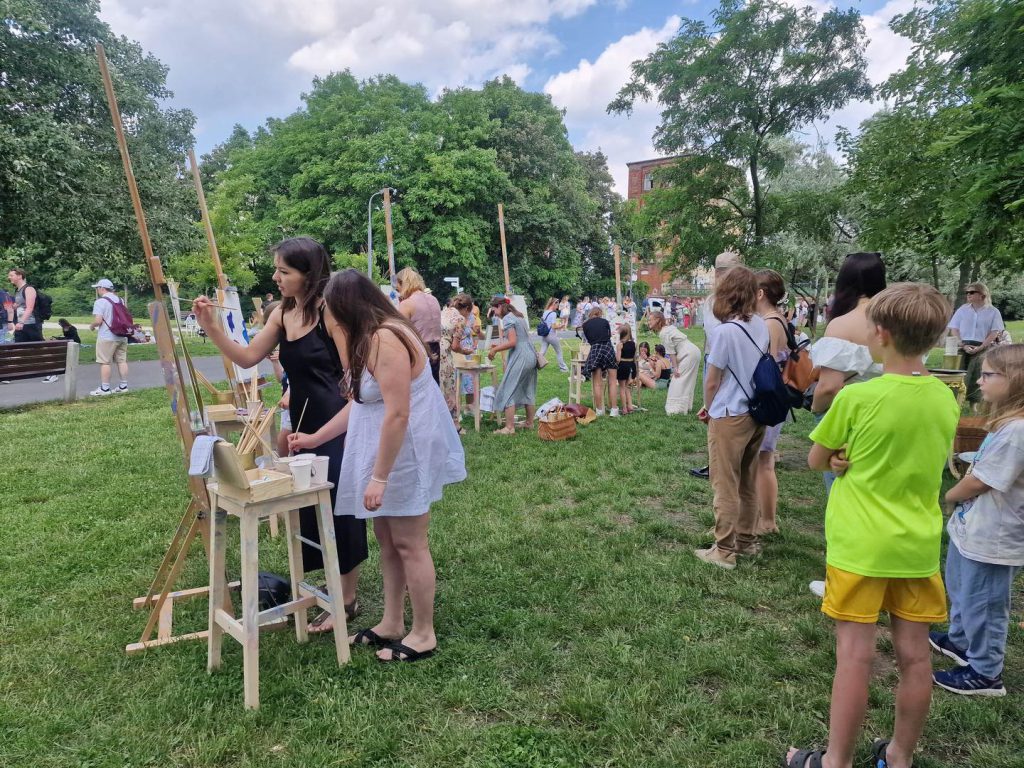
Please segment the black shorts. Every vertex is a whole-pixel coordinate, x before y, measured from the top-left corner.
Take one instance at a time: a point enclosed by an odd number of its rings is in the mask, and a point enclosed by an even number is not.
[[[617,381],[622,382],[630,381],[637,378],[637,370],[636,363],[632,361],[626,362],[619,362],[617,368]]]

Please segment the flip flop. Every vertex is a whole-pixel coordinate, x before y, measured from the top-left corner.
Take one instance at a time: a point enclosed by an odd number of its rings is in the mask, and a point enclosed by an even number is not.
[[[334,629],[325,629],[323,626],[331,616],[330,612],[322,610],[308,625],[308,632],[315,634],[331,631]],[[356,600],[344,606],[347,621],[353,620],[362,613],[362,607],[357,598]],[[322,587],[322,591],[326,591],[326,587]]]
[[[364,628],[355,634],[349,644],[351,646],[368,646],[376,648],[386,648],[397,640],[393,638],[386,638],[379,635],[370,628]]]
[[[410,663],[430,657],[435,653],[436,648],[423,651],[417,651],[397,641],[384,646],[392,651],[392,657],[389,659],[385,659],[378,656],[378,661],[383,663],[402,662],[406,662]]]

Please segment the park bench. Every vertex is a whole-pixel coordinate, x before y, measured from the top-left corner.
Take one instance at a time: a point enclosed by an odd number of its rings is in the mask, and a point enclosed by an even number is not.
[[[0,381],[10,381],[44,377],[52,375],[64,375],[64,402],[73,402],[76,398],[76,383],[80,345],[72,342],[58,341],[12,343],[0,345]]]

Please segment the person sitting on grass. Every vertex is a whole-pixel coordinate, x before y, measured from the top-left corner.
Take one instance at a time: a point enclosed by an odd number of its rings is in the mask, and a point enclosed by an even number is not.
[[[902,283],[879,292],[867,306],[869,353],[884,364],[882,377],[845,387],[837,393],[821,423],[812,431],[808,465],[818,471],[833,470],[837,476],[827,503],[825,527],[827,550],[826,588],[821,611],[835,620],[836,668],[833,682],[827,751],[790,749],[784,761],[789,768],[850,768],[867,707],[880,611],[888,612],[898,668],[894,736],[874,741],[872,765],[878,768],[909,768],[928,716],[932,686],[928,625],[946,620],[945,594],[939,566],[943,517],[938,503],[942,477],[959,418],[959,408],[950,388],[929,374],[921,358],[940,337],[952,311],[946,299],[930,285]]]
[[[950,540],[945,565],[946,586],[950,597],[950,624],[948,633],[932,632],[928,638],[933,649],[958,663],[952,670],[934,672],[935,685],[957,694],[1003,697],[1006,693],[1001,676],[1004,661],[1010,613],[1011,585],[1024,563],[1024,344],[995,347],[982,358],[979,385],[982,398],[992,409],[987,435],[967,475],[945,495],[946,501],[957,504],[947,526]]]
[[[639,386],[650,389],[654,389],[659,375],[660,369],[656,360],[651,355],[649,342],[640,342],[637,348],[637,359],[638,373],[637,378]]]
[[[656,388],[661,389],[667,389],[671,380],[672,374],[672,365],[667,355],[665,346],[661,344],[656,344],[654,349],[653,366],[657,369]]]
[[[79,333],[76,326],[72,325],[66,318],[60,318],[58,321],[62,331],[62,335],[58,337],[51,337],[55,340],[60,340],[82,344]]]

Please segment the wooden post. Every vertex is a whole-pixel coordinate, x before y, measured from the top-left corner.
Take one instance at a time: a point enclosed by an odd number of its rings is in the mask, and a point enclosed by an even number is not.
[[[616,299],[617,307],[621,309],[622,303],[621,274],[620,268],[621,256],[621,247],[616,243],[613,247],[616,285]]]
[[[498,203],[498,217],[500,241],[502,255],[505,287],[505,292],[507,296],[511,296],[511,289],[505,231],[504,223],[503,204]]]
[[[198,165],[193,149],[189,148],[188,156],[202,220],[210,253],[215,269],[219,288],[221,292],[226,292],[228,284],[223,268],[215,238],[209,214]],[[244,407],[245,400],[241,393],[239,383],[236,378],[234,364],[221,354],[222,363],[229,386],[235,398],[236,407]],[[218,295],[218,303],[224,303],[224,295]],[[181,339],[183,348],[186,340]]]
[[[160,261],[154,254],[146,220],[133,170],[121,117],[103,45],[97,43],[96,50],[99,67],[130,195],[153,288],[155,300],[148,306],[165,381],[176,426],[182,443],[184,464],[187,468],[194,438],[184,380],[165,305],[163,288],[165,280]],[[164,644],[175,639],[151,640],[152,633],[161,617],[167,623],[164,605],[181,568],[181,562],[192,536],[186,536],[184,548],[172,566],[170,557],[166,557],[157,572],[153,584],[163,581],[159,596],[152,606],[152,612],[139,642],[128,646],[127,652],[140,650],[152,645]],[[209,535],[208,514],[210,507],[205,486],[201,478],[189,476],[188,481],[191,501],[181,524],[194,534],[197,528],[209,552]],[[193,633],[190,637],[195,637],[201,633]]]
[[[218,287],[222,290],[226,290],[228,286],[220,258],[211,223],[198,165],[194,153],[194,149],[190,148],[188,154],[194,185],[196,191],[202,220],[211,256],[215,267],[218,283]]]
[[[392,287],[396,287],[396,281],[395,258],[394,249],[390,187],[385,187],[383,194],[383,203],[384,209],[388,259],[390,276],[390,280]]]

